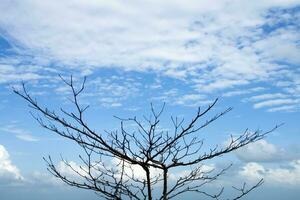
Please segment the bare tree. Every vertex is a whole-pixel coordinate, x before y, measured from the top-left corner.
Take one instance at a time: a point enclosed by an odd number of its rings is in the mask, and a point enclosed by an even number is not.
[[[205,190],[204,186],[216,180],[228,170],[231,165],[219,170],[215,169],[208,169],[204,167],[204,162],[231,152],[263,138],[277,127],[265,132],[258,130],[254,131],[245,130],[239,137],[231,137],[227,145],[217,145],[205,152],[203,148],[203,139],[199,137],[199,132],[204,128],[231,110],[231,107],[201,123],[200,120],[217,104],[218,98],[203,110],[199,107],[194,117],[187,122],[177,117],[171,117],[173,131],[160,129],[161,117],[164,110],[164,105],[158,112],[151,104],[151,112],[150,117],[143,117],[141,121],[137,117],[125,118],[116,117],[120,122],[120,127],[118,131],[105,131],[99,134],[91,128],[85,118],[85,112],[89,106],[82,106],[79,102],[79,95],[84,91],[86,78],[79,88],[75,87],[72,76],[69,81],[61,77],[63,81],[70,89],[72,93],[71,100],[75,108],[74,112],[61,108],[57,111],[53,111],[39,104],[28,92],[24,84],[22,90],[14,90],[14,92],[26,100],[31,108],[37,112],[31,116],[43,127],[59,135],[75,142],[82,148],[84,155],[80,155],[81,165],[77,166],[62,158],[63,163],[77,176],[66,176],[55,166],[50,156],[44,159],[47,163],[48,169],[53,175],[69,185],[94,191],[101,196],[107,199],[159,199],[164,200],[173,198],[188,192],[195,192],[218,200],[223,198],[224,187],[212,194]],[[239,199],[262,184],[264,180],[260,180],[248,188],[245,183],[241,188],[233,187],[238,194],[230,199]],[[185,173],[174,176],[170,181],[171,170],[184,169]],[[134,124],[133,128],[127,128],[126,123]]]

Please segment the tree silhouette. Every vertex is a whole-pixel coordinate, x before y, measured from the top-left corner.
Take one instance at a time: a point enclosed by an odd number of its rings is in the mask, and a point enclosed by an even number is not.
[[[57,112],[43,106],[29,94],[24,84],[21,90],[14,89],[15,93],[27,101],[32,109],[36,111],[32,116],[43,127],[59,135],[75,142],[82,148],[84,155],[79,156],[82,164],[78,166],[62,158],[62,161],[74,175],[68,176],[55,166],[50,156],[44,159],[47,163],[49,172],[69,185],[94,191],[101,196],[107,199],[160,199],[167,200],[188,192],[195,192],[217,200],[222,199],[224,187],[212,194],[205,190],[204,186],[216,180],[230,168],[231,164],[219,170],[205,167],[204,162],[229,153],[263,138],[279,126],[275,126],[272,130],[264,132],[257,130],[252,132],[247,129],[238,137],[231,137],[227,144],[214,147],[205,152],[203,148],[204,139],[200,138],[198,132],[231,110],[231,107],[201,123],[200,120],[217,104],[218,98],[213,103],[203,110],[199,107],[194,117],[188,122],[177,117],[171,117],[173,130],[164,130],[159,127],[161,116],[164,110],[165,105],[158,111],[151,105],[151,113],[149,118],[144,116],[141,121],[137,117],[129,118],[116,117],[120,122],[120,127],[118,131],[106,131],[98,133],[91,128],[85,118],[85,111],[89,108],[80,104],[78,98],[85,88],[86,77],[79,88],[75,87],[72,75],[69,80],[60,77],[72,92],[72,102],[75,107],[74,113],[61,108]],[[237,192],[236,196],[232,197],[233,200],[239,199],[263,183],[262,179],[248,188],[245,183],[242,187],[233,187]],[[171,174],[171,170],[177,170],[183,168],[185,173]],[[126,123],[134,124],[131,129],[127,129]]]

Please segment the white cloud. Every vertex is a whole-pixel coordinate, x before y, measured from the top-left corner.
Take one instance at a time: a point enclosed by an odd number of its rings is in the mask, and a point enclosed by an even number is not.
[[[264,101],[257,103],[255,103],[253,107],[256,109],[265,107],[278,106],[282,105],[297,104],[300,102],[300,99],[273,99],[275,100],[270,100]]]
[[[264,100],[269,99],[284,98],[288,96],[288,95],[280,93],[266,93],[268,94],[263,94],[250,97],[249,100],[254,101]]]
[[[258,92],[266,89],[267,88],[259,87],[254,87],[256,88],[252,88],[241,90],[235,90],[224,93],[222,96],[227,97],[235,96],[240,95],[247,94],[255,92]]]
[[[244,85],[250,83],[246,80],[236,79],[222,79],[218,80],[218,79],[214,81],[214,82],[206,84],[199,84],[195,87],[201,91],[210,92],[216,91],[214,90],[219,90],[229,88],[233,88],[235,86],[240,85]]]
[[[174,171],[170,172],[169,177],[171,181],[176,181],[182,177],[184,177],[190,174],[190,173],[192,169],[191,167],[188,171],[188,169],[183,169],[179,171]],[[216,168],[217,167],[213,164],[208,164],[206,165],[202,165],[201,167],[201,171],[203,174],[213,172]]]
[[[167,90],[163,92],[157,96],[152,98],[152,100],[159,101],[161,104],[161,101],[165,102],[169,105],[180,105],[188,107],[196,107],[200,106],[207,105],[213,102],[213,100],[209,99],[207,95],[198,93],[187,93],[185,90],[183,94],[180,90],[173,88],[174,89]]]
[[[63,175],[67,177],[70,177],[75,178],[80,176],[75,172],[76,171],[80,174],[84,176],[87,176],[87,168],[83,166],[78,165],[76,162],[72,161],[67,162],[68,164],[68,165],[62,161],[60,161],[57,166],[57,170]],[[75,171],[72,170],[72,167],[75,170]],[[71,168],[68,166],[69,165],[71,166]]]
[[[286,3],[271,1],[247,3],[235,1],[230,3],[223,1],[198,2],[193,0],[188,3],[183,3],[179,1],[146,1],[142,4],[127,1],[126,5],[121,1],[90,1],[74,0],[69,2],[53,1],[42,2],[36,1],[27,1],[3,2],[1,8],[2,12],[0,24],[7,32],[12,37],[38,55],[45,56],[50,59],[60,60],[65,63],[84,64],[95,66],[122,66],[128,69],[141,70],[150,68],[163,70],[162,62],[171,62],[166,69],[166,73],[177,72],[176,68],[186,62],[191,63],[205,61],[210,58],[214,58],[219,52],[221,60],[237,62],[241,59],[232,59],[232,55],[241,56],[242,60],[250,58],[242,55],[233,45],[231,38],[252,34],[247,32],[247,27],[257,26],[265,22],[261,14],[269,8],[280,6],[287,7],[295,5],[298,1],[286,1]],[[253,68],[234,67],[243,71]],[[221,37],[215,34],[221,29]],[[26,10],[32,10],[29,14]],[[220,43],[224,46],[219,48]],[[200,28],[204,32],[199,32]]]
[[[208,104],[212,102],[211,100],[207,100],[207,96],[199,94],[186,94],[184,95],[178,95],[171,104],[178,105],[193,106],[197,106],[204,105]]]
[[[298,108],[299,110],[300,105],[288,105],[286,106],[281,106],[268,109],[267,111],[270,112],[284,111],[291,112],[297,111]]]
[[[19,170],[16,166],[12,164],[9,154],[3,145],[0,145],[0,175],[1,183],[8,184],[15,181],[20,181],[24,179]]]
[[[82,177],[79,176],[75,171],[84,176],[89,176],[87,173],[88,170],[86,166],[82,166],[77,163],[74,161],[67,161],[68,165],[67,166],[65,162],[60,161],[56,167],[59,172],[64,176],[68,177],[70,179],[79,181]],[[101,172],[102,170],[106,171],[107,170],[121,170],[120,160],[116,158],[113,158],[113,159],[104,163],[105,165],[105,169],[103,168],[102,163],[95,163],[93,169],[91,169],[91,174],[94,176],[98,176]],[[125,167],[124,169],[127,175],[123,178],[128,179],[129,177],[133,177],[141,180],[146,179],[146,175],[144,170],[138,165],[130,165],[126,163],[125,162]],[[151,177],[157,177],[161,176],[162,173],[163,172],[155,168],[150,168]],[[117,179],[120,174],[116,173],[116,177]],[[70,168],[71,165],[73,169]]]
[[[146,180],[146,174],[144,170],[138,165],[131,165],[127,163],[125,163],[125,171],[129,177],[133,177],[137,178],[141,180]],[[151,178],[159,177],[162,176],[162,171],[156,168],[152,167],[150,167],[150,172]],[[121,169],[120,160],[116,158],[115,158],[110,162],[112,163],[112,167],[116,167],[120,170]]]
[[[140,180],[145,180],[146,178],[146,174],[144,170],[138,165],[132,165],[125,163],[125,173],[128,175],[124,178],[128,179],[129,177],[133,177]],[[57,166],[57,170],[63,175],[74,180],[80,180],[80,178],[76,172],[75,172],[68,166],[63,162],[59,162]],[[169,172],[169,177],[171,181],[175,181],[181,177],[183,177],[187,175],[192,171],[191,170],[185,169],[178,170],[180,171],[173,170]],[[121,170],[120,160],[116,158],[113,158],[112,160],[105,163],[106,169]],[[88,176],[86,172],[87,170],[86,166],[81,166],[75,162],[73,161],[69,161],[68,164],[75,170],[80,174],[85,176],[86,175]],[[150,167],[150,170],[151,178],[156,178],[162,176],[162,170],[156,168]],[[202,165],[200,170],[204,173],[208,173],[215,169],[215,166],[212,164],[208,165]],[[90,172],[96,176],[100,172],[93,168]],[[98,165],[99,166],[95,165],[99,170],[104,170],[102,166],[98,164]]]
[[[37,0],[11,1],[4,0],[0,6],[0,28],[6,32],[0,33],[13,46],[12,51],[19,52],[15,62],[8,62],[2,59],[0,63],[7,63],[4,71],[0,72],[0,83],[23,79],[28,80],[38,80],[45,77],[38,71],[31,71],[21,70],[20,66],[27,67],[25,63],[31,63],[36,66],[50,66],[56,69],[79,69],[82,74],[92,74],[97,68],[119,68],[125,71],[153,72],[159,74],[174,77],[187,82],[195,90],[203,93],[236,89],[242,86],[263,82],[281,90],[288,90],[275,84],[284,78],[291,83],[288,89],[290,95],[299,91],[297,77],[300,73],[292,66],[299,64],[299,47],[298,43],[299,33],[297,26],[293,24],[278,26],[288,22],[299,22],[299,17],[283,10],[299,5],[299,0],[268,0],[260,1],[256,0],[244,2],[222,0],[203,1],[191,0],[187,2],[167,0],[163,2],[155,0],[139,2],[133,1],[125,2],[116,0],[110,1],[86,1],[80,0],[62,1],[54,0],[41,2]],[[117,106],[122,104],[119,99],[112,105]],[[266,31],[264,26],[269,26],[275,30]],[[281,60],[292,65],[279,64]],[[124,91],[114,88],[110,91]],[[11,68],[18,65],[12,73]],[[227,94],[234,95],[239,93]]]
[[[239,175],[243,176],[250,180],[256,181],[261,178],[264,178],[266,182],[270,185],[280,185],[281,187],[292,186],[299,186],[300,182],[300,160],[296,160],[289,163],[289,164],[285,166],[273,167],[266,167],[262,165],[255,162],[248,163],[239,171]]]
[[[28,177],[27,178],[26,182],[33,184],[31,185],[40,187],[47,186],[45,187],[53,186],[59,186],[60,188],[64,186],[66,186],[63,182],[58,179],[48,172],[47,173],[43,172],[35,171]]]
[[[262,178],[262,174],[265,172],[265,168],[261,165],[257,163],[253,162],[249,163],[247,163],[242,169],[239,173],[240,175],[245,176],[250,179],[254,179],[255,180],[260,179]]]
[[[132,98],[139,95],[141,88],[140,83],[137,81],[133,79],[128,78],[121,76],[110,76],[112,77],[102,78],[96,78],[87,82],[87,86],[86,84],[87,89],[83,95],[82,96],[87,98],[92,97],[96,100],[96,104],[101,104],[101,106],[110,108],[113,107],[119,107],[123,105],[122,103],[129,98]],[[88,88],[92,89],[89,92]]]
[[[37,80],[42,78],[42,76],[29,70],[25,70],[15,67],[11,65],[4,65],[0,63],[0,84],[2,83],[6,83],[16,81],[20,81]]]
[[[258,51],[261,51],[264,57],[271,57],[275,58],[279,60],[285,60],[293,63],[300,64],[299,53],[300,55],[300,49],[298,48],[296,43],[289,41],[297,41],[299,38],[299,32],[290,31],[286,31],[283,29],[279,29],[268,38],[267,38],[256,43],[255,44],[256,47]],[[269,49],[269,51],[264,51],[265,49]]]
[[[270,107],[266,110],[269,112],[275,112],[282,111],[289,112],[293,112],[298,110],[300,105],[299,106],[300,100],[298,96],[297,95],[297,91],[296,93],[293,88],[294,92],[290,91],[286,89],[290,94],[286,93],[268,93],[257,95],[244,99],[246,101],[254,102],[254,103],[253,107],[257,109],[259,108]],[[289,98],[292,97],[294,98]]]
[[[288,153],[282,148],[280,148],[270,143],[269,143],[265,140],[260,140],[258,141],[250,144],[236,151],[235,153],[240,160],[248,162],[265,162],[274,161],[285,160],[290,158]]]

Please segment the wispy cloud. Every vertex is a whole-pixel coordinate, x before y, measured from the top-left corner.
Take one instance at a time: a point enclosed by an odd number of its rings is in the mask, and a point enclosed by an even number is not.
[[[212,100],[209,100],[206,95],[196,94],[184,94],[186,95],[178,96],[174,99],[174,100],[172,104],[177,105],[194,106],[198,107],[196,106],[204,105],[208,104],[212,102]]]
[[[239,95],[243,95],[252,93],[262,91],[267,89],[263,87],[254,87],[256,88],[252,88],[241,90],[235,90],[224,93],[222,96],[226,97],[230,97]]]
[[[300,101],[299,99],[274,99],[272,100],[268,100],[257,103],[255,103],[253,107],[256,109],[266,107],[278,106],[285,105],[294,104],[298,104]]]
[[[27,134],[19,134],[15,136],[18,138],[18,139],[30,142],[35,142],[40,140],[36,138],[31,135]]]
[[[292,105],[280,106],[268,109],[267,111],[269,112],[273,112],[282,111],[294,112],[298,110],[300,106],[299,104],[295,104],[297,105]]]
[[[29,132],[20,128],[14,123],[4,126],[1,127],[0,130],[1,131],[14,134],[18,139],[29,142],[36,142],[40,140],[34,136]]]
[[[249,100],[252,101],[256,101],[269,99],[284,98],[288,97],[288,95],[286,94],[278,93],[274,93],[272,94],[263,94],[255,96],[250,97]]]
[[[25,81],[30,80],[37,80],[42,78],[42,76],[37,73],[27,69],[22,69],[15,67],[11,65],[5,65],[0,63],[0,84],[3,83],[7,83],[17,81],[21,81],[21,80]]]
[[[143,74],[150,72],[162,76],[171,77],[185,83],[193,89],[192,93],[212,93],[221,91],[226,97],[242,94],[251,94],[240,89],[259,84],[267,84],[269,88],[275,88],[280,91],[285,91],[290,96],[300,91],[299,78],[300,71],[294,67],[300,64],[299,56],[300,52],[299,43],[299,1],[295,0],[277,1],[272,0],[243,2],[237,1],[230,2],[213,0],[208,2],[199,2],[195,0],[184,3],[180,1],[145,1],[141,4],[136,2],[108,1],[85,1],[81,0],[61,1],[54,0],[41,3],[37,1],[12,1],[4,0],[0,6],[0,37],[4,38],[10,46],[5,52],[12,52],[0,60],[0,64],[5,65],[0,74],[0,83],[18,80],[39,80],[45,77],[46,72],[24,70],[29,66],[41,66],[60,71],[76,70],[81,75],[92,75],[99,69],[115,68],[120,69],[124,72],[135,71]],[[125,91],[114,87],[111,91]],[[120,98],[113,105],[121,105]],[[289,85],[277,85],[287,81]],[[160,87],[157,83],[154,87]]]

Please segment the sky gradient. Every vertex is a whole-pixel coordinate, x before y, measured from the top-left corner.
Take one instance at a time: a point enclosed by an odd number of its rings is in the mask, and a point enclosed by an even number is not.
[[[246,128],[253,129],[271,130],[276,124],[285,124],[270,134],[267,138],[246,147],[230,155],[205,164],[214,168],[219,168],[232,161],[235,166],[218,182],[230,189],[232,185],[241,184],[245,181],[253,183],[261,178],[265,179],[265,184],[244,199],[270,199],[279,200],[284,199],[297,200],[300,195],[300,54],[300,0],[266,0],[240,1],[236,0],[184,1],[173,0],[159,1],[133,1],[71,0],[67,1],[49,0],[44,1],[32,0],[1,0],[0,7],[0,196],[0,200],[83,199],[93,200],[98,198],[94,193],[70,188],[62,184],[47,172],[43,156],[52,155],[59,167],[60,154],[72,161],[77,162],[80,150],[76,145],[41,128],[32,118],[26,103],[12,92],[12,88],[20,88],[20,82],[25,82],[30,92],[38,101],[52,109],[63,107],[67,109],[74,109],[68,99],[71,91],[62,82],[59,76],[68,77],[73,74],[76,83],[80,83],[85,75],[87,78],[86,89],[80,100],[91,107],[88,111],[88,120],[91,126],[100,132],[104,130],[113,130],[118,127],[118,121],[112,116],[116,115],[124,117],[141,116],[149,111],[151,102],[158,107],[166,103],[163,128],[169,128],[171,114],[189,119],[193,117],[198,106],[204,107],[210,104],[216,97],[220,99],[212,113],[217,113],[229,107],[234,107],[232,111],[203,131],[203,137],[207,137],[208,144],[224,144],[230,136],[241,134]],[[180,198],[189,199],[196,197],[191,194]],[[213,185],[208,190],[219,186]]]

